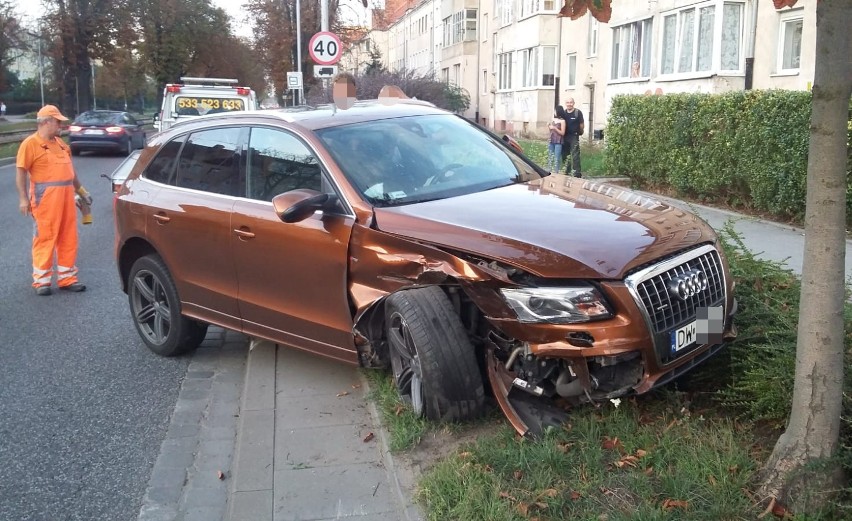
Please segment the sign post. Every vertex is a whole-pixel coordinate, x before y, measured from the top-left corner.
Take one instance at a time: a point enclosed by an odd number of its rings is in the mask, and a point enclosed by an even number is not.
[[[303,87],[303,78],[301,70],[296,72],[287,72],[287,81],[288,89],[292,91],[300,91]],[[294,97],[294,106],[295,104],[295,95]]]

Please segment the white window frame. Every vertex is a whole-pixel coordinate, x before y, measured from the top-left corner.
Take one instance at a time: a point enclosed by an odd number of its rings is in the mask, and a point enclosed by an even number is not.
[[[556,57],[556,46],[537,46],[518,51],[521,68],[521,88],[540,88],[553,87],[555,83]]]
[[[799,67],[785,67],[786,39],[788,31],[792,29],[794,25],[800,24],[804,27],[804,10],[798,10],[782,14],[779,20],[778,43],[776,70],[778,74],[798,74],[801,67],[801,55],[802,39],[800,34],[799,43],[798,55]]]
[[[529,88],[538,86],[538,73],[540,60],[539,53],[539,47],[533,47],[527,49],[519,50],[519,60],[521,63],[521,88]]]
[[[476,9],[464,8],[465,17],[463,22],[464,24],[464,34],[463,41],[477,41],[478,17],[478,10]]]
[[[500,18],[501,22],[500,26],[504,27],[511,24],[513,20],[513,12],[514,0],[502,0],[500,4]]]
[[[488,34],[488,14],[484,13],[482,17],[481,24],[481,30],[482,42],[487,42]]]
[[[451,45],[451,27],[452,17],[447,17],[443,19],[443,47],[447,47]]]
[[[610,70],[610,81],[627,81],[645,80],[650,77],[653,46],[653,17],[648,17],[613,27],[612,46],[612,60]],[[634,61],[633,49],[634,43],[639,46],[639,72],[638,76],[631,75]],[[635,35],[641,26],[641,38],[635,43]],[[626,68],[621,65],[625,56],[629,57],[629,62]]]
[[[518,21],[538,14],[551,14],[557,12],[556,6],[557,4],[556,0],[518,0],[519,4]]]
[[[461,42],[464,38],[464,20],[463,22],[464,12],[462,11],[458,11],[452,15],[452,25],[453,23],[451,34],[451,44],[456,44]]]
[[[600,25],[597,19],[590,16],[589,29],[587,48],[587,57],[597,57],[598,49],[599,32]]]
[[[744,66],[745,23],[747,3],[742,0],[711,0],[660,13],[660,23],[659,68],[658,73],[661,77],[673,79],[695,77],[706,77],[719,72],[742,74]],[[725,67],[722,63],[723,36],[726,22],[726,7],[736,6],[738,10],[738,25],[736,29],[737,63],[735,68]],[[709,67],[698,71],[699,66],[701,15],[702,9],[712,8],[712,37]],[[674,47],[670,49],[666,47],[667,23],[670,19],[674,20]],[[691,38],[688,42],[684,37],[684,27],[683,22],[688,13],[692,14],[691,30]],[[684,54],[685,47],[691,55],[688,59],[690,64],[687,70],[681,70],[681,58],[687,58]],[[671,69],[667,69],[666,59],[671,52]],[[725,45],[730,45],[731,38],[726,36]]]
[[[504,91],[512,89],[512,66],[513,52],[507,52],[505,53],[501,53],[496,56],[498,68],[498,90]]]
[[[461,85],[462,81],[461,72],[461,64],[454,64],[452,74],[451,80],[454,85]]]
[[[569,53],[567,56],[567,65],[566,84],[566,88],[576,88],[577,66],[577,53]]]

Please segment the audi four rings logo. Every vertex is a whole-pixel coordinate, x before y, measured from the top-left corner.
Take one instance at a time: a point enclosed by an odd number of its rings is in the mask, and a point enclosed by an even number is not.
[[[708,280],[706,274],[702,271],[698,269],[691,269],[671,279],[668,284],[669,293],[673,296],[685,301],[694,296],[707,289],[708,285]]]

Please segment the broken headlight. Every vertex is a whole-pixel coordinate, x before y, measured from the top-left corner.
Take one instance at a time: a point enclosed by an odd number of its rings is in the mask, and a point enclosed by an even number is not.
[[[591,285],[581,285],[572,287],[544,288],[504,288],[500,290],[503,297],[516,313],[520,322],[527,323],[540,323],[563,324],[579,323],[608,318],[612,316],[609,306],[601,293]]]

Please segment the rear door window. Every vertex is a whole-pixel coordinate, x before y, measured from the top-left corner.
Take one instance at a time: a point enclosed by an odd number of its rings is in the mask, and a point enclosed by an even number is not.
[[[180,136],[165,144],[142,175],[149,180],[166,184],[173,184],[173,176],[178,155],[185,139],[185,136]]]
[[[295,189],[308,189],[323,191],[322,174],[317,158],[305,144],[289,132],[268,128],[256,127],[251,129],[247,161],[246,190],[247,197],[258,200],[269,201],[277,195]]]
[[[238,179],[239,154],[238,149],[241,131],[240,127],[231,127],[206,130],[192,133],[183,148],[178,163],[175,186],[226,195],[240,195]]]

